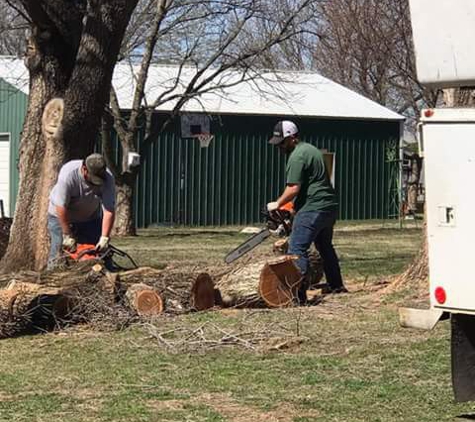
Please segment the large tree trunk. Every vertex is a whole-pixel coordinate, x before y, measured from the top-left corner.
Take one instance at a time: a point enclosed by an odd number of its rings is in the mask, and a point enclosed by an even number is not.
[[[19,190],[9,246],[1,263],[3,272],[21,269],[41,269],[46,263],[49,245],[47,233],[47,210],[50,192],[62,164],[69,159],[85,157],[91,151],[98,132],[103,109],[108,98],[113,69],[127,23],[138,0],[89,0],[87,8],[85,2],[57,1],[46,6],[36,0],[22,0],[23,5],[32,22],[32,35],[26,61],[30,74],[30,88],[28,108],[20,143],[20,159],[19,163],[20,181]],[[44,136],[41,127],[41,120],[46,103],[56,96],[64,99],[64,115],[61,126],[54,136]]]

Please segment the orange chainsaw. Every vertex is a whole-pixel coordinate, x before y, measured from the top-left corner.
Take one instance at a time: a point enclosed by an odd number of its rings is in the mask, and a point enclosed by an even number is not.
[[[280,237],[285,237],[290,235],[294,211],[292,202],[289,202],[276,210],[270,212],[266,209],[261,212],[265,219],[266,227],[262,228],[262,230],[255,234],[243,243],[226,255],[224,261],[229,264],[250,251],[260,244],[265,240],[272,235]]]
[[[137,265],[130,255],[110,244],[104,251],[99,252],[94,244],[78,244],[74,251],[63,250],[67,257],[76,262],[81,261],[92,260],[90,259],[100,260],[111,263],[111,271],[123,271],[131,269],[118,264],[116,257],[124,257],[129,260],[133,269],[138,267]]]

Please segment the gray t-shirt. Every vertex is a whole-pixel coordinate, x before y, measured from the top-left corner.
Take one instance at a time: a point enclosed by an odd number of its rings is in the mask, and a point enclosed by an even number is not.
[[[82,160],[73,160],[64,164],[59,173],[58,179],[56,184],[51,191],[48,213],[57,217],[56,206],[62,206],[66,208],[68,212],[68,220],[71,222],[81,222],[93,220],[101,217],[101,203],[105,210],[113,212],[115,208],[115,182],[114,177],[108,169],[106,173],[106,180],[102,186],[95,186],[87,183],[81,172]]]

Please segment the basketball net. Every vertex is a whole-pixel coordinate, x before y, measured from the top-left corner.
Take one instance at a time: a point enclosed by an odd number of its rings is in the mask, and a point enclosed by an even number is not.
[[[203,134],[199,134],[196,136],[200,143],[200,147],[203,148],[205,148],[209,146],[210,142],[214,139],[214,135],[207,133],[201,133]]]

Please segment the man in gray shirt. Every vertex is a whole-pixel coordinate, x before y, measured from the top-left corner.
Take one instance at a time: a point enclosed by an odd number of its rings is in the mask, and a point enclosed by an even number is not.
[[[76,248],[77,243],[86,244],[95,244],[98,251],[105,250],[109,244],[109,239],[115,216],[115,181],[113,175],[106,167],[104,159],[101,154],[91,154],[84,160],[74,160],[64,164],[59,173],[57,182],[51,191],[48,212],[48,227],[51,239],[51,245],[48,263],[48,268],[53,268],[62,247],[73,252]]]

